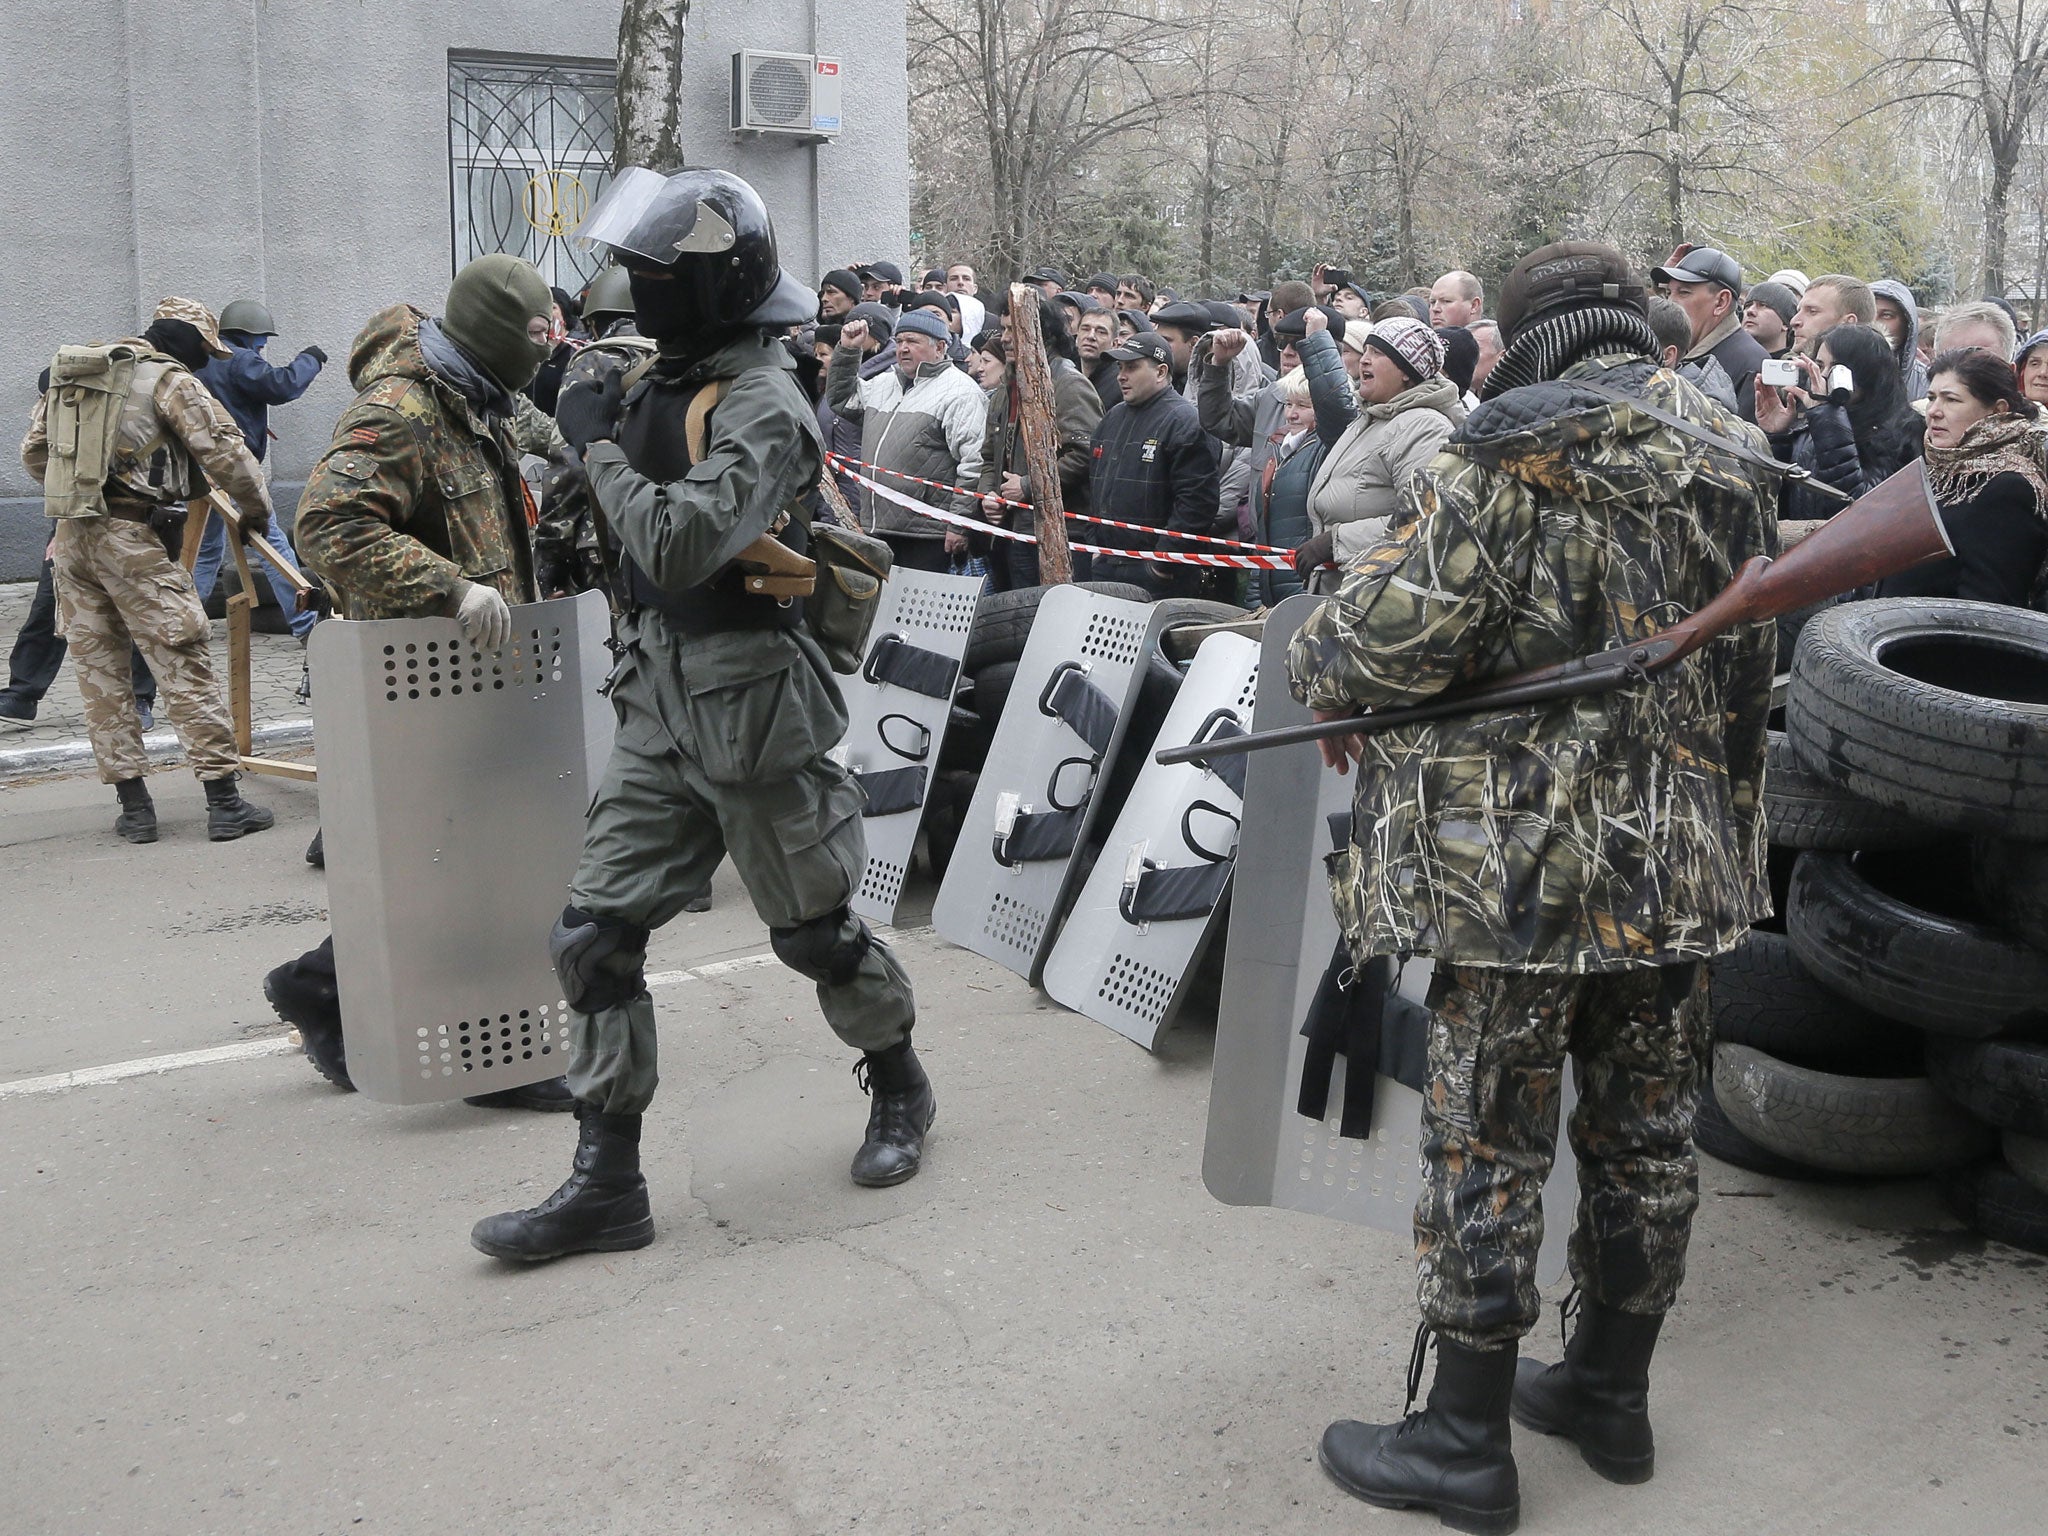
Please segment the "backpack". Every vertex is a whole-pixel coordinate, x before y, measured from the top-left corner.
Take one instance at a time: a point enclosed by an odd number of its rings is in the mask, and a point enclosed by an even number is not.
[[[104,484],[113,472],[124,407],[130,398],[136,365],[144,352],[134,346],[117,343],[109,346],[61,346],[52,361],[45,410],[49,456],[44,479],[45,511],[51,519],[64,519],[105,515]]]

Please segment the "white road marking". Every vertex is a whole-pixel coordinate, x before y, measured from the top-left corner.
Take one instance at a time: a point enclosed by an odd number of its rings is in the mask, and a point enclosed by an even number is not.
[[[147,1057],[107,1065],[0,1083],[0,1099],[60,1092],[193,1067],[249,1060],[297,1052],[302,1048],[294,1035],[282,1035],[198,1050]],[[779,964],[778,958],[770,951],[678,970],[655,973],[645,979],[651,989],[714,978]],[[878,937],[901,938],[930,932],[928,926],[906,930],[876,929]]]
[[[300,1046],[292,1036],[276,1036],[224,1046],[144,1058],[0,1084],[0,1099],[58,1092],[191,1067],[253,1059],[299,1051]]]

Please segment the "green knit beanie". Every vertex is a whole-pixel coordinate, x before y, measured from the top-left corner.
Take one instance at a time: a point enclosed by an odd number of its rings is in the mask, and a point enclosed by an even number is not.
[[[529,384],[552,353],[552,343],[531,341],[526,329],[533,318],[552,319],[552,293],[533,265],[509,254],[489,254],[471,261],[456,275],[448,291],[441,330],[505,389],[516,392]]]

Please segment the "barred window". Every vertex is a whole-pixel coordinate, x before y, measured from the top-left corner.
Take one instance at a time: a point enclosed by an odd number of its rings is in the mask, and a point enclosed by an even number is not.
[[[614,139],[616,71],[610,60],[555,59],[451,52],[449,56],[449,128],[453,269],[484,253],[511,253],[532,261],[549,283],[575,293],[601,268],[604,253],[577,248],[571,236],[610,180]]]

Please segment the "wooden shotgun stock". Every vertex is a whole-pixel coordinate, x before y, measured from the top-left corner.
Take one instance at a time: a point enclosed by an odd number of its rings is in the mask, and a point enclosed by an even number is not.
[[[1850,505],[1780,558],[1756,557],[1744,564],[1727,587],[1694,615],[1630,645],[1445,694],[1427,703],[1163,749],[1155,755],[1160,764],[1207,762],[1218,757],[1342,736],[1370,734],[1414,723],[1499,710],[1611,690],[1670,667],[1735,625],[1768,620],[1953,553],[1920,461],[1915,460]]]

